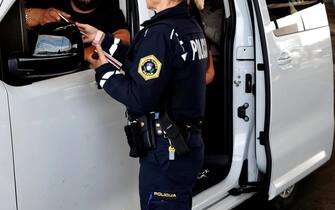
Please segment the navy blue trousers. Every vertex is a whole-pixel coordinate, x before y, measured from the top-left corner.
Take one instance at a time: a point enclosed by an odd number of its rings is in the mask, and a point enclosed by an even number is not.
[[[192,150],[190,153],[180,156],[176,155],[174,160],[169,160],[169,152],[168,150],[169,144],[168,140],[162,137],[157,139],[157,147],[155,150],[151,151],[144,157],[140,159],[139,190],[140,194],[141,210],[191,210],[192,206],[192,188],[196,180],[196,178],[203,165],[204,151],[204,147],[201,135],[200,133],[191,133],[188,143]]]

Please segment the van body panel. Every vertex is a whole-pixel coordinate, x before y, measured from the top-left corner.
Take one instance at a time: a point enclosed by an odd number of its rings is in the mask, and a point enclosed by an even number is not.
[[[0,23],[1,21],[4,17],[13,4],[14,4],[15,0],[0,0]]]
[[[256,181],[258,176],[257,168],[255,172],[256,162],[251,161],[255,158],[255,147],[254,142],[255,133],[255,128],[254,124],[255,120],[255,98],[251,91],[246,93],[247,85],[253,85],[254,83],[254,53],[253,32],[252,23],[247,1],[242,2],[235,0],[236,26],[235,38],[233,48],[233,100],[233,141],[235,146],[239,145],[239,147],[234,147],[233,151],[232,164],[233,166],[238,161],[242,161],[242,165],[244,161],[248,161],[248,181]],[[246,118],[239,116],[239,110],[241,107],[245,107],[245,112]],[[248,83],[246,78],[248,74],[252,78],[250,84]],[[240,51],[244,52],[241,57]]]
[[[0,209],[7,210],[16,210],[15,183],[13,164],[12,143],[11,139],[10,124],[10,120],[8,106],[8,102],[7,93],[5,89],[4,85],[0,80],[0,187]]]
[[[278,38],[271,52],[279,52],[283,53],[288,52],[293,60],[286,64],[282,64],[280,60],[282,55],[273,53],[270,57],[272,88],[272,107],[271,117],[270,140],[272,160],[272,179],[275,184],[285,173],[294,173],[294,169],[309,159],[316,160],[310,167],[318,167],[331,157],[333,138],[333,88],[332,84],[333,78],[333,69],[329,27],[322,28],[290,35],[282,40]],[[292,180],[287,179],[275,190],[270,188],[271,195],[275,196],[291,184],[296,182],[312,171],[311,170],[301,170],[300,174],[291,175]],[[325,156],[322,158],[313,159],[313,157],[324,151]]]
[[[315,155],[301,164],[297,166],[285,174],[284,174],[280,177],[279,177],[271,182],[269,195],[275,195],[287,189],[287,186],[291,186],[293,185],[302,179],[308,174],[312,172],[318,168],[328,160],[327,155],[325,151],[321,151],[321,152]]]
[[[127,4],[126,6],[127,2],[124,0],[120,0],[118,1],[119,3],[119,7],[123,13],[124,17],[127,17]]]
[[[232,209],[238,206],[238,205],[252,197],[255,193],[248,193],[238,196],[229,196],[223,200],[222,200],[206,209],[207,210],[227,210]]]
[[[330,157],[332,152],[334,122],[333,115],[333,68],[331,44],[329,27],[325,26],[307,30],[297,33],[289,34],[277,37],[273,31],[273,24],[270,20],[265,0],[259,1],[265,31],[267,51],[269,59],[270,78],[271,86],[271,106],[269,140],[271,149],[272,165],[271,180],[269,198],[272,199],[281,192],[307,175],[327,161]],[[324,5],[321,3],[309,8],[312,10],[321,7],[325,17],[326,13]]]
[[[155,14],[153,10],[149,10],[147,7],[146,1],[140,0],[138,0],[137,3],[138,3],[139,15],[139,23],[141,24],[147,20],[148,20]]]
[[[93,70],[85,71],[35,83],[21,87],[7,86],[9,96],[13,138],[18,199],[18,205],[25,210],[72,210],[77,209],[86,210],[97,209],[102,210],[119,209],[130,210],[137,209],[139,204],[138,197],[138,160],[132,159],[128,156],[129,150],[123,129],[126,123],[124,106],[107,95],[102,89],[98,90]]]
[[[255,45],[255,73],[256,97],[255,95],[256,101],[255,120],[256,134],[255,138],[256,144],[256,156],[257,166],[260,172],[266,175],[267,164],[266,151],[264,145],[261,144],[260,137],[260,133],[264,131],[265,120],[266,112],[265,114],[266,106],[266,101],[265,103],[266,95],[265,74],[260,68],[259,70],[257,65],[264,64],[264,61],[262,49],[262,43],[259,31],[259,26],[255,10],[253,6],[254,15],[254,19],[255,41],[254,39]]]

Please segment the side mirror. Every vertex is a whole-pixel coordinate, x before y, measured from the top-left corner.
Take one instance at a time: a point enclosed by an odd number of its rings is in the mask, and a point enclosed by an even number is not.
[[[9,74],[21,78],[26,79],[43,78],[50,77],[59,76],[74,72],[80,70],[81,66],[81,57],[76,53],[72,53],[60,56],[40,57],[36,57],[19,54],[12,54],[8,60]]]
[[[57,23],[50,23],[42,26],[38,33],[34,52],[28,55],[25,53],[17,53],[15,52],[10,55],[8,59],[8,71],[11,76],[26,79],[40,79],[63,75],[80,70],[84,59],[84,47],[79,29],[73,24],[59,22]]]

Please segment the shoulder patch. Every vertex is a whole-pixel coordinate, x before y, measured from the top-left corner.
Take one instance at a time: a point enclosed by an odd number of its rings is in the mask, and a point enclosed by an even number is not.
[[[146,81],[149,80],[154,79],[159,77],[162,65],[160,61],[153,55],[149,55],[140,59],[139,65],[138,68],[138,72]]]

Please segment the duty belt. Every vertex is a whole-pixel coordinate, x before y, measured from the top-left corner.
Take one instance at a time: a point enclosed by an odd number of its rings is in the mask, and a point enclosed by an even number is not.
[[[140,125],[140,127],[145,128],[146,132],[150,138],[146,138],[151,140],[153,146],[155,143],[154,139],[155,139],[153,132],[158,136],[163,136],[169,140],[175,148],[177,154],[181,155],[190,152],[190,149],[187,144],[188,144],[189,135],[196,133],[201,133],[202,120],[200,120],[184,123],[174,123],[170,118],[166,112],[162,113],[158,112],[152,112],[144,116],[138,117],[134,115],[130,115],[126,113],[127,118],[130,125],[135,123]],[[145,142],[151,142],[146,140],[145,140]]]

